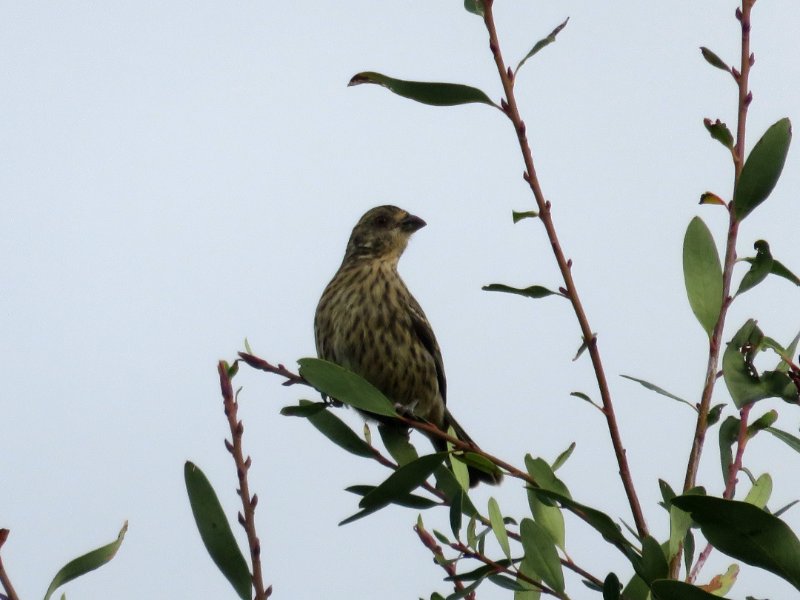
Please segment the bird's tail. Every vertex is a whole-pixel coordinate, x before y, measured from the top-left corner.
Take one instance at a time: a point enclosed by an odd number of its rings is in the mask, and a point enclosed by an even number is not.
[[[492,485],[499,484],[502,480],[503,476],[499,469],[489,472],[485,471],[469,465],[468,469],[470,482],[470,487],[475,487],[478,483],[483,482]],[[459,439],[473,445],[477,450],[478,446],[474,441],[466,432],[463,428],[455,419],[447,408],[445,408],[444,428],[446,429],[451,426]],[[442,446],[446,446],[443,440],[439,440]]]

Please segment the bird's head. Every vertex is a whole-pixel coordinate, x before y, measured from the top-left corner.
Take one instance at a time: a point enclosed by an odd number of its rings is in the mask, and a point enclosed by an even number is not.
[[[397,260],[405,249],[411,235],[427,224],[422,219],[400,208],[390,205],[384,205],[372,209],[364,214],[353,229],[348,244],[345,256],[345,260],[361,258],[374,259]]]

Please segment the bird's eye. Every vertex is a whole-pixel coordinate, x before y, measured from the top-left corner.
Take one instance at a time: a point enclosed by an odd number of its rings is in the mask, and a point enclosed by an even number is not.
[[[389,224],[389,218],[384,215],[380,215],[376,217],[374,221],[375,225],[382,228],[386,228]]]

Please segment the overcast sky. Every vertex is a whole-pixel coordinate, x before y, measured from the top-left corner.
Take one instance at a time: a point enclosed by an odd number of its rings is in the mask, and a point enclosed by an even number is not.
[[[41,597],[55,571],[71,558],[114,539],[126,518],[131,528],[115,561],[66,587],[68,598],[234,598],[233,592],[206,555],[192,521],[181,473],[187,458],[204,468],[235,521],[235,470],[222,442],[226,434],[215,361],[234,358],[246,337],[257,354],[295,369],[297,358],[314,354],[312,319],[320,292],[338,267],[350,229],[366,208],[394,203],[426,219],[400,264],[402,274],[436,329],[447,370],[450,408],[483,448],[521,466],[525,452],[551,460],[574,440],[578,448],[560,473],[575,497],[631,522],[602,416],[569,392],[598,396],[587,357],[570,362],[581,340],[568,304],[556,297],[537,301],[480,291],[486,283],[561,285],[540,222],[511,222],[511,211],[533,208],[513,131],[500,112],[485,106],[435,108],[413,103],[373,86],[345,87],[353,73],[371,69],[401,78],[469,83],[499,101],[500,89],[481,19],[464,11],[461,2],[6,2],[0,3],[0,377],[0,526],[12,529],[2,558],[22,598]],[[725,238],[725,210],[696,204],[704,190],[730,197],[732,173],[729,157],[701,126],[703,117],[721,118],[734,127],[736,90],[730,77],[703,62],[697,47],[708,46],[734,64],[740,36],[730,1],[495,2],[503,50],[510,64],[569,15],[568,27],[521,71],[516,88],[540,176],[606,365],[631,466],[654,536],[668,536],[668,515],[659,506],[658,477],[681,487],[694,422],[691,410],[619,377],[623,373],[647,379],[693,402],[700,398],[707,342],[685,299],[680,245],[689,219],[700,214],[719,242]],[[331,445],[306,422],[278,415],[279,408],[313,396],[309,390],[280,387],[281,379],[244,368],[238,378],[246,450],[252,455],[251,486],[260,498],[257,514],[266,578],[279,598],[425,598],[449,588],[412,531],[417,513],[394,507],[343,528],[336,524],[357,510],[357,498],[342,490],[351,484],[380,482],[387,472]],[[800,3],[758,2],[753,21],[754,66],[748,148],[770,124],[786,116],[800,123]],[[751,255],[754,240],[767,238],[775,257],[799,273],[800,164],[794,147],[775,193],[740,228],[739,255]],[[751,316],[767,334],[786,343],[800,330],[800,289],[772,277],[734,302],[725,339]],[[744,464],[756,475],[769,470],[774,477],[773,510],[799,497],[800,456],[764,433],[748,446]],[[581,523],[568,519],[567,544],[572,557],[600,578],[613,569],[626,581],[628,565]],[[793,588],[767,573],[747,567],[730,597],[789,598]],[[528,510],[520,484],[508,479],[500,489],[479,489],[473,495],[481,507],[493,493],[506,513],[521,518]],[[715,428],[706,445],[700,479],[713,494],[722,492]],[[779,409],[778,427],[798,434],[798,410],[769,400],[753,410]],[[714,553],[701,579],[706,581],[734,561]],[[448,530],[446,510],[423,514],[427,527]],[[572,577],[567,586],[573,598],[595,597]],[[509,598],[509,593],[485,585],[479,598]],[[359,430],[362,422],[351,411],[340,415]],[[800,508],[785,516],[800,531]],[[714,402],[729,401],[720,384]]]

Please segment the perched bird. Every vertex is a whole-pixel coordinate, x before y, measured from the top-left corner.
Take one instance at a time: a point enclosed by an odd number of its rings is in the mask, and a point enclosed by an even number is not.
[[[446,431],[451,425],[461,441],[474,443],[452,416],[446,406],[446,381],[440,349],[432,329],[422,309],[398,274],[398,262],[412,234],[426,225],[425,221],[395,206],[385,205],[371,209],[362,216],[352,231],[341,266],[324,291],[317,307],[314,324],[316,347],[318,356],[353,371],[374,385],[396,405],[413,416],[427,421]],[[499,483],[501,476],[470,467],[470,485],[474,486],[480,481]],[[447,449],[445,441],[432,436],[432,441],[437,450]],[[385,425],[390,425],[382,418],[377,418]]]

